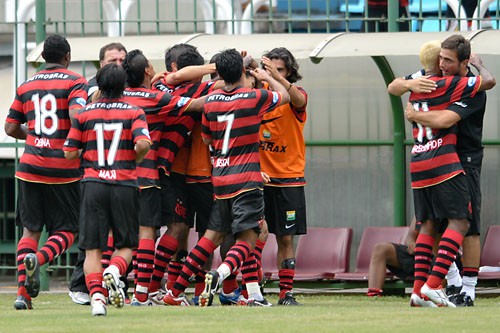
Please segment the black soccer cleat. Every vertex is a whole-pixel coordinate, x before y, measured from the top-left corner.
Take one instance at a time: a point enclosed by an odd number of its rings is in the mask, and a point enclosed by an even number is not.
[[[463,293],[453,295],[449,297],[449,301],[456,305],[456,307],[469,307],[474,306],[474,302],[470,296],[468,296],[465,292],[461,292]]]
[[[33,298],[37,297],[39,293],[40,289],[40,268],[39,264],[38,259],[35,253],[28,253],[23,260],[26,272],[25,288],[29,296]]]
[[[462,286],[449,285],[450,286],[447,286],[445,291],[447,296],[451,296],[459,294],[461,292]]]
[[[279,299],[278,304],[278,305],[295,306],[300,305],[293,296],[293,293],[291,292],[286,292],[285,295],[285,297]]]
[[[206,273],[205,278],[205,287],[203,291],[199,300],[199,306],[203,307],[212,305],[214,296],[219,288],[220,284],[220,279],[219,274],[215,269]]]

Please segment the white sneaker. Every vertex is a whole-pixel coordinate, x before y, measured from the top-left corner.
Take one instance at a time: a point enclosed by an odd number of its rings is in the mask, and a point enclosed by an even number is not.
[[[166,305],[164,301],[164,298],[166,294],[162,290],[158,290],[158,291],[150,293],[149,294],[149,300],[150,300],[157,305]]]
[[[80,305],[90,305],[90,298],[88,293],[78,291],[72,292],[74,291],[69,291],[69,295],[73,302]]]
[[[113,266],[108,266],[103,273],[103,280],[108,290],[108,295],[109,303],[118,308],[122,308],[125,303],[125,295],[123,290],[124,286],[123,282],[120,280],[120,276],[118,270]]]
[[[426,296],[439,307],[457,307],[453,303],[449,301],[446,295],[444,290],[442,288],[434,289],[430,288],[427,284],[424,284],[421,289],[421,294]]]
[[[103,294],[99,293],[97,293],[92,296],[91,305],[91,310],[92,316],[106,316],[107,312],[106,305],[106,300]]]
[[[416,294],[414,294],[412,293],[410,300],[410,306],[413,307],[437,307],[437,305],[433,302],[429,300],[425,300]]]
[[[130,306],[158,306],[152,300],[148,299],[144,302],[142,302],[136,299],[135,296],[134,296],[131,301]]]

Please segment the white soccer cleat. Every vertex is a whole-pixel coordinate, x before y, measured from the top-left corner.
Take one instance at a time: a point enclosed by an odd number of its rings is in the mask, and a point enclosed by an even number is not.
[[[70,297],[74,303],[81,305],[88,305],[91,303],[90,300],[89,294],[84,292],[76,291],[77,292],[70,291],[69,294]]]
[[[91,303],[91,310],[92,316],[106,316],[107,312],[106,305],[106,300],[103,294],[99,293],[97,293],[92,296]]]
[[[444,290],[442,288],[434,289],[430,288],[427,284],[424,284],[421,289],[421,294],[427,297],[439,307],[456,307],[456,305],[449,301],[446,295]]]
[[[164,298],[167,295],[162,290],[158,290],[158,291],[150,293],[149,294],[148,296],[151,301],[157,305],[165,305]]]
[[[410,300],[410,306],[413,307],[437,307],[437,305],[433,302],[429,300],[425,300],[416,294],[414,294],[412,293]]]
[[[125,303],[125,295],[123,290],[124,286],[123,282],[120,280],[120,276],[115,266],[108,266],[103,273],[103,280],[108,290],[108,295],[109,303],[118,308],[122,308]]]

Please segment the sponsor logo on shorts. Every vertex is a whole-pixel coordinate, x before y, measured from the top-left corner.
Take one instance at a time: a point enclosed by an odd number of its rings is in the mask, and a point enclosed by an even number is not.
[[[285,226],[285,229],[289,229],[295,226],[295,223],[294,223],[290,225],[286,224]]]
[[[294,221],[296,218],[296,211],[294,210],[292,211],[286,211],[286,220],[289,221]]]

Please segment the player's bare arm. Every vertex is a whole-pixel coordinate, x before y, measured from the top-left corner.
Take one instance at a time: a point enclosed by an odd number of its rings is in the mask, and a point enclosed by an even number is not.
[[[405,111],[405,116],[408,121],[418,123],[424,126],[437,129],[442,128],[448,128],[452,126],[462,119],[459,114],[450,110],[437,110],[425,112],[420,112],[415,110],[412,104],[408,101]]]
[[[82,150],[76,150],[72,151],[64,151],[64,157],[68,160],[73,160],[79,158],[81,151]]]
[[[290,102],[290,96],[286,89],[280,82],[275,79],[265,70],[258,68],[254,70],[249,72],[259,80],[268,82],[271,89],[281,94],[282,96],[282,100],[280,105],[286,104]]]
[[[28,130],[26,126],[20,124],[14,123],[6,122],[4,126],[4,129],[7,135],[20,140],[25,140],[27,136],[28,132]]]
[[[429,93],[435,90],[437,86],[433,80],[428,79],[429,76],[423,76],[418,78],[408,80],[402,77],[394,79],[388,86],[388,92],[393,95],[397,96],[401,96],[410,91],[418,93]]]
[[[482,60],[477,54],[473,53],[472,53],[469,59],[469,64],[476,68],[478,72],[481,77],[481,84],[479,89],[480,91],[492,89],[496,84],[496,81],[494,77],[484,66],[482,62]]]
[[[200,79],[205,75],[211,74],[216,72],[216,67],[214,63],[202,65],[187,66],[175,72],[173,72],[166,76],[165,80],[167,84],[173,85],[175,86],[185,82],[189,82]]]
[[[148,140],[140,140],[136,143],[135,147],[136,155],[136,163],[138,163],[142,162],[142,161],[149,150],[151,145],[151,142]]]
[[[290,96],[290,102],[297,108],[301,108],[305,105],[307,101],[305,96],[291,83],[280,73],[273,62],[267,57],[262,57],[262,63],[267,72],[282,85],[283,85]]]
[[[191,99],[188,106],[184,112],[198,112],[202,111],[203,106],[206,98],[206,96],[201,96],[203,97],[195,98]]]

